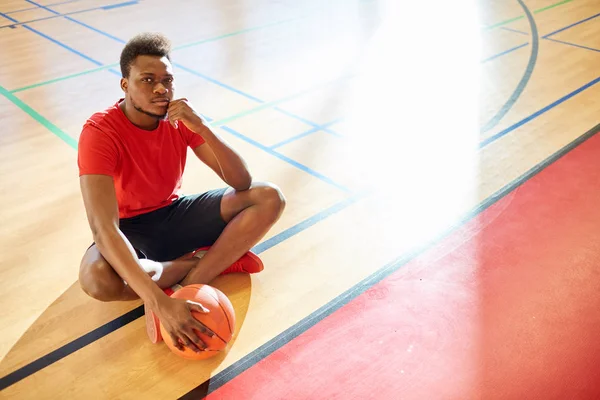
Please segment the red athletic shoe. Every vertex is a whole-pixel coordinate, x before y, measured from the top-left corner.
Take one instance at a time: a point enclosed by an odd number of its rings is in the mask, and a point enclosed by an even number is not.
[[[248,252],[226,269],[219,275],[224,275],[232,273],[249,273],[249,274],[261,272],[265,268],[261,260],[257,255],[250,251]],[[194,256],[201,258],[203,254],[207,252],[210,247],[204,247],[199,249],[194,252]]]

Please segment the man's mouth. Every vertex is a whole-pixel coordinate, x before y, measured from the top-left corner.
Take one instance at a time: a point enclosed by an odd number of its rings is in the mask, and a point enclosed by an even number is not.
[[[163,106],[167,106],[169,104],[169,100],[167,99],[158,99],[151,102],[154,104],[155,104]]]

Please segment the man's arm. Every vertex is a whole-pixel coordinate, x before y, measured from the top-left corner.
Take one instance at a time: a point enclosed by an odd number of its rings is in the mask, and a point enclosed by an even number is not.
[[[208,329],[199,321],[194,318],[191,312],[207,313],[209,311],[199,303],[171,298],[164,293],[154,281],[144,272],[139,264],[135,251],[129,242],[119,229],[118,205],[112,177],[105,175],[90,175],[81,175],[80,182],[81,190],[88,219],[96,245],[102,255],[122,279],[126,282],[151,310],[155,312],[177,348],[183,349],[183,345],[190,347],[193,351],[200,351],[199,347],[206,348],[205,344],[196,333],[194,329],[213,337],[214,333]]]
[[[152,309],[156,309],[161,297],[168,297],[140,267],[134,249],[119,229],[118,205],[112,177],[104,175],[82,175],[80,179],[81,190],[89,224],[97,247],[102,255],[122,279],[127,282],[136,294]]]
[[[168,117],[171,123],[175,125],[177,121],[183,122],[188,129],[202,136],[205,142],[203,145],[194,148],[194,152],[199,159],[207,165],[220,176],[222,180],[238,191],[246,190],[250,188],[252,182],[252,178],[246,164],[239,154],[233,150],[230,146],[206,125],[198,114],[185,99],[173,100],[169,106]]]

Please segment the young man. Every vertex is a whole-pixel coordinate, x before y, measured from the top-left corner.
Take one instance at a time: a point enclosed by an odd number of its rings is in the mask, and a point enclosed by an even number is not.
[[[84,125],[79,142],[78,162],[81,191],[94,242],[82,259],[79,279],[82,289],[93,298],[103,301],[142,299],[145,303],[149,335],[154,342],[161,340],[157,323],[159,319],[175,343],[200,351],[205,347],[193,329],[213,334],[191,315],[191,311],[208,312],[201,304],[173,299],[166,294],[174,284],[210,283],[218,274],[234,272],[256,273],[263,269],[260,259],[249,251],[268,231],[279,218],[285,206],[285,200],[279,189],[272,184],[253,182],[244,160],[209,127],[186,99],[174,98],[174,79],[170,57],[170,42],[160,34],[146,34],[137,35],[127,43],[121,54],[122,88],[125,97],[103,112],[94,114]],[[190,196],[178,195],[189,146],[196,156],[219,176],[230,187]],[[202,249],[202,257],[192,256]]]

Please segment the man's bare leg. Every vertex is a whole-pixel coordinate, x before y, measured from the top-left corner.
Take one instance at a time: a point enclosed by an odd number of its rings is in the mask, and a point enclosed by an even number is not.
[[[185,285],[196,283],[208,283],[241,257],[262,238],[279,218],[285,207],[285,200],[279,189],[269,184],[255,183],[248,191],[236,192],[232,189],[227,190],[221,202],[221,214],[227,225],[221,235],[201,259],[195,258],[160,262],[163,270],[160,279],[156,282],[160,288],[168,288],[178,283]],[[103,301],[125,301],[138,299],[137,295],[123,280],[102,256],[94,244],[84,255],[80,269],[79,279],[82,289],[93,298]]]
[[[93,298],[102,301],[125,301],[139,299],[138,295],[130,288],[102,256],[94,244],[85,254],[81,263],[79,275],[79,279],[80,285],[84,292]],[[172,286],[182,280],[191,270],[197,264],[198,258],[183,260],[177,260],[159,263],[162,268],[160,279],[156,282],[159,287],[164,289]]]

